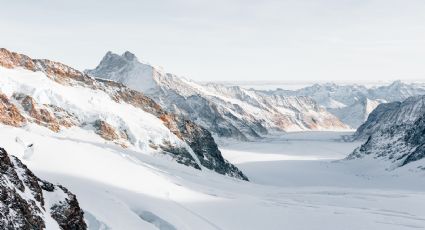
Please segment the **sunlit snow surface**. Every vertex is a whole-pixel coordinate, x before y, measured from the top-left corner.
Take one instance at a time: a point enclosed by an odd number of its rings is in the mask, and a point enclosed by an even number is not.
[[[425,229],[425,188],[423,176],[406,171],[388,172],[379,170],[379,165],[369,161],[333,161],[343,158],[360,143],[347,143],[340,141],[340,133],[322,132],[284,134],[255,142],[243,143],[237,142],[223,144],[221,148],[224,156],[234,163],[247,174],[252,182],[246,182],[222,176],[212,172],[195,170],[159,157],[123,149],[118,146],[106,143],[91,132],[77,128],[68,129],[57,134],[39,126],[31,125],[21,129],[0,125],[0,136],[3,147],[21,159],[24,152],[21,145],[15,141],[17,136],[25,142],[34,143],[34,154],[24,162],[41,178],[63,184],[76,194],[91,229],[299,229]]]

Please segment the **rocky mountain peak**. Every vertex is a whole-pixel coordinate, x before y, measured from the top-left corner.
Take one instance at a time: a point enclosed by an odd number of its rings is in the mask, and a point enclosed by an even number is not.
[[[100,65],[115,65],[122,66],[126,65],[130,62],[137,62],[138,60],[135,54],[131,53],[130,51],[126,51],[121,55],[116,54],[111,51],[108,51],[101,60]]]
[[[123,56],[126,60],[131,61],[136,61],[138,60],[136,56],[134,56],[136,55],[128,51],[126,51],[122,54],[122,58]]]

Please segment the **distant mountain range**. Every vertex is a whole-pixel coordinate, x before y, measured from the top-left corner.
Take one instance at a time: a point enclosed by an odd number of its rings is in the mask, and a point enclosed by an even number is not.
[[[355,84],[351,85],[338,85],[333,83],[319,84],[295,90],[287,90],[281,89],[269,91],[262,91],[270,95],[293,96],[307,96],[312,98],[320,105],[326,108],[326,110],[337,117],[343,122],[353,128],[359,127],[368,117],[371,112],[381,103],[398,101],[402,101],[411,96],[421,95],[425,95],[425,84],[412,83],[408,84],[400,81],[396,81],[388,85],[368,88],[364,86]]]
[[[236,86],[231,87],[213,83],[207,84],[200,84],[185,78],[179,77],[147,64],[139,62],[135,55],[129,52],[119,55],[108,52],[95,69],[85,71],[89,76],[120,82],[132,89],[142,92],[153,99],[168,111],[181,115],[206,128],[218,136],[223,137],[230,137],[242,140],[254,139],[276,130],[285,131],[318,130],[340,130],[348,128],[340,120],[325,110],[309,97],[301,96],[285,96],[276,94],[270,95],[266,93],[249,90]]]

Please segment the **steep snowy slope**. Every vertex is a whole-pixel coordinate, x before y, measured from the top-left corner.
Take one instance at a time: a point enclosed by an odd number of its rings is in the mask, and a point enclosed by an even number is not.
[[[407,84],[400,81],[396,81],[389,85],[377,87],[367,88],[365,86],[357,85],[339,85],[331,83],[323,84],[316,84],[312,86],[293,91],[286,90],[266,91],[269,94],[291,96],[308,96],[313,98],[319,105],[323,106],[331,113],[336,116],[342,121],[351,127],[356,128],[362,124],[377,105],[384,102],[391,102],[404,100],[411,96],[421,95],[425,95],[425,84]]]
[[[210,133],[203,128],[190,121],[166,112],[156,103],[139,92],[131,90],[119,83],[107,81],[97,81],[74,69],[63,64],[46,60],[40,60],[32,59],[26,56],[10,52],[5,49],[0,49],[0,123],[24,128],[32,122],[48,128],[53,132],[59,132],[73,127],[94,132],[105,141],[114,143],[123,148],[127,148],[142,154],[149,154],[172,159],[180,163],[200,170],[205,168],[213,170],[219,173],[242,179],[248,179],[236,167],[226,161],[222,156]]]
[[[411,97],[402,102],[396,102],[379,105],[370,115],[368,119],[354,134],[354,138],[358,140],[367,138],[366,142],[346,158],[350,159],[366,158],[381,159],[388,163],[388,169],[393,169],[404,166],[408,164],[414,168],[421,169],[425,169],[425,141],[424,137],[425,129],[425,96]]]
[[[286,131],[299,130],[310,130],[343,129],[348,128],[336,118],[317,105],[314,101],[306,97],[289,97],[277,95],[269,95],[243,89],[239,87],[228,87],[217,84],[202,85],[181,77],[166,73],[161,70],[150,65],[139,62],[135,56],[129,52],[119,55],[108,52],[95,69],[86,71],[89,75],[99,78],[103,78],[120,82],[135,90],[144,92],[169,111],[175,113],[183,115],[198,123],[219,136],[236,138],[245,140],[251,137],[258,137],[272,130],[282,130]]]
[[[82,230],[88,228],[83,218],[83,212],[80,207],[75,195],[68,191],[65,187],[44,181],[35,176],[20,160],[13,156],[9,156],[4,149],[0,147],[0,170],[1,174],[0,181],[0,229],[7,229],[25,230],[30,229],[69,229]]]

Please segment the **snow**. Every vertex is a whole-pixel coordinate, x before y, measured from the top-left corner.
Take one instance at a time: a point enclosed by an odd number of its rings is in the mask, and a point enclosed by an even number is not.
[[[132,89],[144,92],[148,90],[152,89],[156,87],[156,82],[153,76],[157,74],[160,69],[147,64],[142,63],[138,62],[138,60],[135,55],[127,51],[121,55],[114,54],[110,52],[107,53],[99,65],[99,67],[90,72],[95,73],[100,68],[106,68],[109,70],[107,76],[106,74],[105,79],[112,80],[117,82],[121,82],[127,85],[131,86]],[[114,62],[112,66],[109,62]]]
[[[337,117],[343,122],[353,128],[359,127],[367,118],[370,113],[375,108],[381,103],[406,100],[405,99],[412,96],[425,94],[425,84],[422,82],[413,82],[411,83],[396,81],[390,84],[380,85],[376,85],[372,87],[362,84],[319,83],[296,90],[284,90],[280,89],[264,91],[265,92],[272,95],[297,96],[308,96],[314,99],[319,105],[323,106],[331,113]]]
[[[51,182],[61,184],[76,194],[91,229],[301,229],[400,229],[425,228],[425,191],[424,172],[413,172],[406,168],[400,170],[386,171],[384,166],[370,158],[348,161],[342,160],[358,146],[360,142],[344,142],[342,137],[351,132],[312,132],[276,133],[254,142],[220,141],[223,156],[243,171],[252,181],[247,182],[220,175],[209,170],[197,170],[171,161],[162,155],[156,154],[146,145],[151,140],[159,144],[164,138],[178,145],[185,145],[154,116],[128,105],[114,102],[105,92],[77,86],[64,86],[48,79],[43,73],[24,70],[0,68],[0,91],[10,96],[15,92],[25,93],[33,97],[37,102],[57,105],[75,114],[79,121],[91,123],[100,117],[115,127],[125,127],[132,137],[141,137],[133,141],[127,149],[99,137],[90,126],[68,128],[55,133],[44,127],[31,123],[21,128],[0,125],[1,146],[19,158],[39,177]],[[234,98],[228,89],[209,85],[201,88],[214,97],[222,96],[221,101],[244,104],[241,100]],[[61,194],[48,194],[46,199],[49,204],[64,198]],[[246,111],[257,112],[251,102],[245,106]],[[242,90],[254,102],[258,99],[250,92]],[[34,144],[28,155],[27,143]],[[125,58],[132,58],[131,54],[126,54]]]
[[[170,131],[167,127],[165,127],[162,121],[153,115],[126,103],[118,103],[111,99],[107,93],[101,90],[95,90],[80,86],[67,86],[54,82],[41,72],[34,72],[22,69],[8,69],[0,67],[0,91],[10,97],[16,92],[22,93],[33,97],[38,104],[51,104],[60,107],[77,116],[77,119],[82,123],[90,124],[95,122],[98,118],[107,122],[117,129],[125,130],[130,137],[131,147],[134,150],[141,151],[145,153],[154,152],[154,150],[149,148],[148,143],[162,144],[165,139],[175,146],[187,147],[190,153],[190,148]],[[87,130],[94,130],[88,125]],[[36,144],[35,148],[39,147]]]
[[[30,141],[37,146],[32,159],[22,161],[41,178],[62,184],[76,194],[81,206],[85,211],[89,226],[105,229],[287,229],[406,229],[425,227],[425,184],[421,178],[412,174],[393,174],[376,168],[371,162],[338,161],[352,151],[359,143],[342,142],[341,137],[352,133],[315,132],[290,133],[272,136],[257,142],[228,142],[221,147],[224,156],[244,171],[250,177],[251,183],[223,176],[207,170],[200,171],[151,155],[128,149],[123,149],[116,145],[102,141],[92,132],[75,128],[56,133],[40,126],[30,125],[23,129],[0,125],[1,145],[21,159],[25,148],[14,140],[18,137],[26,142]]]

